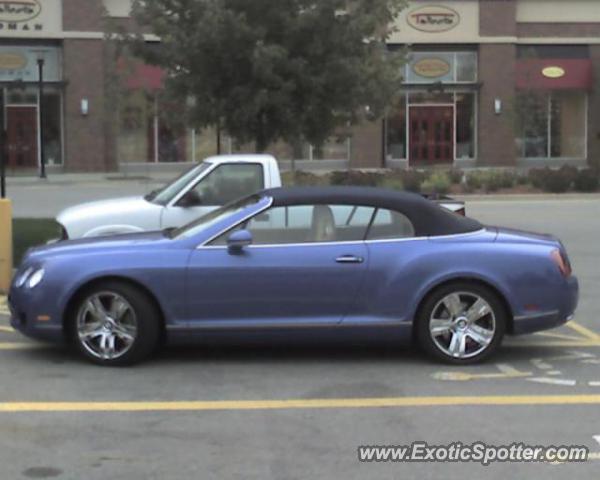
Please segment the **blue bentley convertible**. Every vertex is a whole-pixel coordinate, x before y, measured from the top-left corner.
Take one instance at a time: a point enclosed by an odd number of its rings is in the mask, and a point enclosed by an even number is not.
[[[43,340],[71,342],[86,358],[103,365],[125,365],[145,359],[162,341],[293,341],[301,339],[313,342],[340,339],[357,342],[383,338],[396,342],[416,340],[427,352],[441,360],[457,364],[475,363],[489,357],[499,346],[505,334],[522,334],[563,325],[573,314],[578,300],[578,286],[563,245],[554,237],[483,226],[474,220],[456,215],[417,195],[367,188],[342,187],[267,190],[218,209],[181,229],[65,242],[30,250],[14,278],[9,298],[13,327],[26,335]]]

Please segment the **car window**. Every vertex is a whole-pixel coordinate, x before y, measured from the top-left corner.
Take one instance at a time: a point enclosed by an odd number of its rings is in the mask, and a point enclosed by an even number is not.
[[[198,194],[201,200],[201,205],[206,206],[217,206],[227,204],[239,198],[258,192],[264,188],[264,181],[263,168],[261,164],[246,163],[248,164],[225,164],[219,166],[197,184],[194,189]]]
[[[274,207],[254,217],[244,224],[237,227],[237,229],[247,229],[253,234],[253,245],[269,245],[302,243],[363,241],[366,235],[367,229],[375,211],[372,207],[345,205],[299,205],[284,207]],[[213,245],[226,245],[227,239],[232,232],[228,231],[212,242]]]
[[[232,216],[255,204],[259,203],[263,197],[256,195],[252,195],[228,204],[210,212],[196,220],[180,228],[174,229],[170,234],[171,238],[189,238],[194,236],[206,229],[220,222],[228,217]]]
[[[367,240],[377,240],[398,239],[414,237],[415,233],[414,227],[408,218],[401,213],[394,211],[383,209],[378,209],[367,236]]]
[[[166,205],[174,198],[191,182],[199,175],[206,170],[212,167],[213,164],[209,162],[203,162],[203,163],[194,167],[181,175],[163,188],[147,196],[146,199],[154,203],[162,205]]]

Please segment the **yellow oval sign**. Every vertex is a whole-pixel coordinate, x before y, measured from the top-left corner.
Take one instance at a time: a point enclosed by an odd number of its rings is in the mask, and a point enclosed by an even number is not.
[[[460,16],[458,12],[449,7],[434,5],[422,6],[411,11],[407,15],[407,21],[410,26],[416,29],[424,32],[435,33],[443,32],[451,30],[460,24]]]
[[[0,53],[0,70],[20,70],[26,67],[27,63],[26,57],[20,54],[16,53]]]
[[[551,66],[543,69],[542,72],[543,75],[548,78],[559,78],[564,77],[566,73],[564,69],[562,67],[556,66]]]
[[[42,8],[39,0],[0,0],[0,21],[3,22],[13,22],[11,23],[25,22],[36,18],[41,12]]]
[[[442,77],[446,75],[450,72],[451,68],[450,64],[444,60],[439,58],[427,58],[419,61],[413,65],[413,71],[418,75],[422,77],[429,78],[435,78]]]

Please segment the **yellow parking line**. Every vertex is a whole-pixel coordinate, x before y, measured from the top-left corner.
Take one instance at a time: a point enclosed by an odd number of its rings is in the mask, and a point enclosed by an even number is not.
[[[587,340],[587,338],[577,337],[569,335],[565,335],[560,333],[550,332],[539,332],[534,334],[537,337],[541,337],[558,339],[570,341],[576,341]]]
[[[539,348],[554,347],[577,348],[583,348],[600,347],[600,341],[583,340],[581,341],[541,341],[537,342],[527,341],[518,341],[505,343],[503,346],[509,348]]]
[[[12,327],[4,326],[0,326],[0,332],[14,333],[15,331]]]
[[[232,411],[257,410],[337,409],[417,407],[460,406],[503,406],[560,405],[600,405],[600,395],[562,395],[508,396],[471,396],[374,398],[305,399],[269,400],[196,401],[116,402],[12,402],[0,403],[0,413],[33,412],[131,412],[164,411]]]
[[[0,351],[5,350],[20,350],[27,349],[38,348],[41,346],[38,344],[22,342],[0,342]]]
[[[587,339],[593,341],[600,342],[600,335],[585,327],[573,321],[570,322],[565,325],[583,336]]]

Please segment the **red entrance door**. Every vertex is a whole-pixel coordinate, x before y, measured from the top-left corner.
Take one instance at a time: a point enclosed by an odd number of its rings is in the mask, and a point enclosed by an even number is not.
[[[38,149],[37,108],[34,106],[7,106],[7,138],[8,164],[9,168],[38,168]]]
[[[412,166],[419,165],[453,163],[454,157],[454,108],[450,106],[411,106],[410,111],[410,156],[409,161]]]

